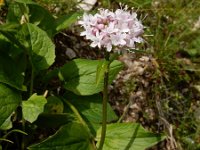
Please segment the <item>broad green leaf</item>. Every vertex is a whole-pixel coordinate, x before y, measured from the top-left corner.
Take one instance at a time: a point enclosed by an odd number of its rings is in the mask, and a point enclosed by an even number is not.
[[[23,24],[17,35],[16,34],[17,39],[19,39],[21,44],[24,46],[29,55],[30,59],[31,62],[36,72],[37,71],[45,69],[46,69],[51,65],[53,64],[55,57],[55,47],[53,43],[49,37],[48,36],[46,32],[42,30],[38,27],[30,23],[26,23],[28,24]]]
[[[59,114],[63,113],[64,107],[63,102],[58,98],[54,96],[49,97],[47,98],[47,102],[44,108],[44,112],[46,113],[50,113]]]
[[[23,13],[22,13],[18,4],[16,3],[10,3],[8,9],[8,13],[6,17],[6,23],[18,23],[19,24],[22,18]]]
[[[21,49],[16,45],[10,42],[6,37],[1,34],[0,35],[0,52],[5,54],[11,57],[13,60],[19,71],[20,72],[24,72],[26,68],[27,58],[25,53],[21,53],[24,51]]]
[[[45,8],[38,5],[28,5],[29,7],[29,12],[30,10],[29,15],[30,15],[29,19],[30,23],[34,24],[41,28],[42,30],[46,31],[49,37],[52,37],[55,32],[55,20],[53,16],[47,11],[49,10],[43,9]]]
[[[136,123],[114,123],[116,124],[111,124],[107,125],[107,129],[105,141],[103,148],[103,150],[145,150],[145,149],[150,147],[161,141],[166,137],[158,134],[155,134],[145,130],[142,126]],[[98,140],[97,146],[99,143],[99,142],[101,134],[101,128],[97,133],[97,142]]]
[[[73,92],[78,95],[92,95],[99,92],[103,90],[103,80],[99,81],[99,83],[97,86],[96,81],[96,73],[98,64],[102,62],[104,60],[94,60],[80,59],[76,59],[64,65],[60,70],[59,77],[60,75],[61,79],[64,79],[65,83],[64,87],[68,90]],[[109,79],[109,83],[111,83],[115,77],[122,68],[123,66],[121,62],[117,61],[113,61],[110,65]]]
[[[20,5],[25,4],[26,4],[25,6],[23,5],[26,9],[28,9],[29,22],[36,25],[48,33],[48,34],[51,38],[52,36],[55,32],[55,20],[53,16],[43,7],[34,2],[28,0],[28,1],[21,0],[17,0],[16,3],[12,3],[9,5],[9,9],[7,17],[7,23],[13,22],[18,24],[22,22],[24,15],[20,8]]]
[[[71,12],[73,13],[70,13],[55,20],[55,26],[56,24],[55,28],[57,29],[54,29],[58,32],[60,31],[68,28],[74,23],[78,20],[78,16],[80,16],[83,14],[79,12],[80,13],[76,12]]]
[[[12,23],[8,23],[6,24],[0,25],[0,32],[17,32],[17,28],[18,29],[20,25],[18,24]]]
[[[27,101],[23,101],[22,104],[22,111],[24,119],[32,123],[33,122],[38,118],[38,115],[42,113],[44,109],[44,106],[47,102],[46,98],[43,96],[39,96],[35,94],[33,94]]]
[[[19,90],[25,90],[23,86],[24,77],[23,77],[21,73],[18,69],[15,63],[9,56],[1,54],[0,57],[0,83],[4,83]]]
[[[61,126],[71,122],[74,121],[75,118],[74,115],[73,115],[69,113],[53,114],[45,113],[41,113],[43,114],[40,114],[35,122],[34,122],[37,126],[45,128],[57,128]]]
[[[18,57],[23,51],[23,50],[19,48],[16,44],[14,44],[9,40],[2,34],[0,34],[0,52],[4,52],[3,53],[8,55],[14,59],[15,61],[15,57]],[[14,33],[16,33],[15,31]]]
[[[5,85],[0,83],[0,92],[1,90],[0,95],[0,126],[4,123],[9,116],[11,116],[11,115],[16,109],[20,104],[21,102],[21,96],[19,92]]]
[[[10,116],[8,117],[0,127],[0,130],[8,130],[12,128],[11,116],[13,115]]]
[[[57,78],[58,77],[59,69],[60,68],[54,68],[56,69],[51,70],[45,74],[42,80],[43,82],[48,84],[50,80],[54,79],[52,78]]]
[[[65,125],[59,129],[59,131],[55,134],[44,141],[38,144],[33,145],[27,148],[30,150],[94,150],[91,140],[90,133],[89,134],[87,130],[82,124],[74,123],[70,123],[66,125]]]
[[[11,42],[13,43],[13,46],[15,44],[20,48],[23,50],[24,47],[21,44],[15,36],[19,30],[20,26],[19,24],[12,23],[8,23],[6,24],[0,25],[0,33],[5,37]],[[16,53],[15,51],[14,53]],[[16,52],[16,49],[15,50]]]
[[[64,96],[65,100],[69,101],[70,103],[76,107],[76,109],[80,112],[84,119],[88,124],[91,130],[94,135],[96,134],[96,130],[100,127],[102,120],[102,96],[99,95],[101,94],[98,94],[90,96],[78,96],[71,93],[66,93]],[[108,102],[107,107],[107,122],[111,122],[117,120],[118,118],[113,110],[109,104]]]

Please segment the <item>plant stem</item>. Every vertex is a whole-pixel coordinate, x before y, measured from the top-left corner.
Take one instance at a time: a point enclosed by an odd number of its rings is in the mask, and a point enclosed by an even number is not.
[[[30,93],[29,95],[30,97],[33,93],[33,89],[34,75],[34,70],[32,66],[31,75],[30,88]]]
[[[107,118],[107,109],[108,93],[108,88],[109,72],[109,63],[110,65],[109,58],[109,54],[110,53],[106,52],[106,56],[105,57],[106,61],[108,61],[108,64],[105,70],[104,75],[104,82],[103,97],[102,113],[102,126],[101,135],[100,142],[98,150],[102,150],[103,148],[104,143],[106,134],[106,130]]]
[[[25,135],[22,135],[22,141],[21,146],[21,150],[25,150]],[[25,120],[22,116],[22,131],[25,132]]]
[[[30,87],[29,96],[30,98],[33,93],[33,89],[34,77],[34,69],[32,64],[31,72]],[[26,127],[26,120],[24,119],[23,112],[21,112],[22,114],[22,131],[24,131],[25,133]],[[25,135],[22,135],[22,137],[21,150],[24,150],[25,148],[25,139],[26,139]],[[30,58],[30,62],[33,62],[31,60]]]

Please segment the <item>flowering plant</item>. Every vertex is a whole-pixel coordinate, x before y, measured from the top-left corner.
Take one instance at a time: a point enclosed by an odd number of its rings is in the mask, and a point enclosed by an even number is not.
[[[96,78],[103,78],[104,80],[103,96],[102,109],[102,124],[100,140],[98,144],[98,150],[102,150],[103,148],[106,137],[107,123],[107,112],[108,90],[109,72],[110,64],[112,63],[113,59],[110,58],[110,53],[108,52],[119,50],[123,47],[127,48],[131,48],[135,49],[135,43],[140,43],[144,41],[141,37],[144,28],[141,22],[137,18],[137,13],[128,11],[126,6],[125,9],[118,9],[114,12],[107,9],[100,9],[99,12],[94,15],[84,13],[82,20],[79,21],[79,23],[85,30],[81,32],[81,36],[85,36],[87,40],[92,40],[91,47],[95,47],[97,46],[100,48],[105,48],[106,50],[104,63],[99,65],[97,69],[97,74]]]
[[[49,150],[53,149],[60,150],[98,150],[107,149],[111,150],[116,149],[129,149],[142,150],[163,139],[163,136],[145,131],[139,124],[127,123],[121,123],[108,101],[108,85],[112,83],[116,76],[123,66],[121,62],[109,57],[110,51],[123,46],[130,47],[134,47],[135,42],[142,42],[140,36],[143,31],[143,27],[140,22],[136,19],[136,14],[120,10],[113,12],[101,9],[99,13],[93,16],[85,14],[83,20],[78,22],[88,30],[81,34],[86,36],[87,38],[93,40],[92,46],[98,46],[107,49],[105,59],[101,60],[74,59],[66,63],[59,67],[53,64],[58,63],[55,59],[60,53],[56,53],[56,46],[52,40],[56,34],[70,26],[75,22],[80,14],[76,12],[72,13],[56,18],[45,9],[33,1],[29,0],[16,0],[8,2],[4,7],[8,7],[8,14],[5,22],[0,22],[0,125],[0,149],[18,149],[23,150],[27,149],[31,150],[44,149]],[[42,137],[48,135],[47,139],[37,137]],[[14,138],[11,136],[15,132]],[[52,131],[56,133],[51,135]],[[118,123],[114,122],[118,120]]]
[[[144,40],[140,37],[143,32],[144,27],[141,23],[137,18],[137,14],[134,12],[127,11],[127,8],[123,9],[118,9],[114,12],[110,11],[107,9],[100,9],[99,12],[94,15],[84,13],[82,20],[79,21],[79,24],[83,26],[85,30],[81,34],[81,36],[86,36],[86,39],[88,39],[92,41],[91,46],[94,47],[98,46],[100,48],[105,48],[109,52],[115,48],[125,47],[130,48],[135,48],[135,43],[140,43]]]

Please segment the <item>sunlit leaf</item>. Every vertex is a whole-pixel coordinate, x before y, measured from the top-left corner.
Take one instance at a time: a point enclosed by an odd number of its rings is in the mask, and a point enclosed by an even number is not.
[[[145,149],[150,147],[161,141],[166,137],[158,134],[155,134],[145,130],[142,126],[136,123],[114,123],[116,124],[111,124],[107,125],[107,129],[105,141],[103,148],[103,150],[145,150]],[[97,144],[98,146],[99,142],[101,134],[101,128],[97,133],[97,138],[98,142]]]
[[[96,81],[96,73],[98,64],[102,62],[104,60],[94,60],[80,59],[76,59],[64,65],[60,70],[60,75],[61,79],[63,79],[65,83],[64,87],[68,90],[74,92],[75,94],[82,95],[92,95],[99,92],[103,90],[103,80],[101,77],[101,82],[100,80],[97,86]],[[112,82],[118,73],[122,68],[123,66],[121,62],[117,61],[113,61],[110,65],[109,79],[109,83],[113,83]]]
[[[19,38],[20,44],[24,46],[29,55],[30,59],[31,62],[36,72],[37,71],[45,69],[46,69],[54,62],[55,56],[55,47],[53,43],[49,37],[48,36],[46,32],[42,30],[38,27],[37,26],[30,23],[26,23],[28,24],[23,24],[17,35],[16,36],[18,40]]]
[[[41,114],[44,110],[44,106],[47,102],[46,98],[43,96],[39,96],[35,94],[33,94],[27,101],[23,101],[22,104],[22,111],[24,119],[32,123],[33,122],[37,119],[39,114]]]

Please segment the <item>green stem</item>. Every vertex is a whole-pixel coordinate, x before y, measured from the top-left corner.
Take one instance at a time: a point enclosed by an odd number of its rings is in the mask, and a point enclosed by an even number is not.
[[[104,143],[106,134],[106,130],[107,116],[107,109],[108,93],[108,88],[109,72],[109,63],[110,65],[109,58],[109,54],[110,53],[106,52],[106,56],[105,57],[106,61],[108,61],[108,64],[105,70],[104,75],[104,82],[103,97],[102,115],[102,126],[101,135],[100,142],[98,150],[102,150],[103,148]]]
[[[30,87],[29,96],[30,98],[33,93],[33,89],[34,77],[34,69],[32,64],[31,72]],[[26,125],[26,120],[24,119],[23,112],[22,113],[22,131],[24,131],[25,133],[26,127],[25,128]],[[25,148],[25,142],[26,138],[25,135],[22,135],[22,137],[21,150],[24,150]],[[31,59],[30,62],[32,62]]]
[[[25,139],[26,139],[25,135],[22,135],[22,141],[21,146],[21,150],[25,150]],[[25,132],[25,120],[22,116],[22,131]]]
[[[30,87],[30,92],[29,96],[31,96],[33,94],[33,90],[34,76],[34,70],[32,66],[31,76]]]

